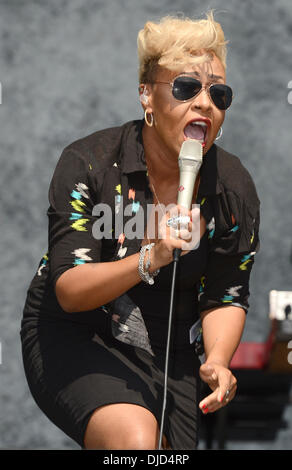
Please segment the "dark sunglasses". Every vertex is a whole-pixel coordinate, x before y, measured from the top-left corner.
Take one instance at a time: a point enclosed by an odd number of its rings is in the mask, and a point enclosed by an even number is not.
[[[206,89],[208,93],[216,107],[221,110],[225,110],[229,108],[232,102],[233,97],[233,93],[231,88],[224,84],[212,84],[208,86],[203,86],[200,81],[192,77],[188,76],[180,75],[171,82],[166,82],[156,81],[151,83],[166,84],[170,84],[174,98],[180,101],[188,101],[196,96],[200,93],[202,89]]]

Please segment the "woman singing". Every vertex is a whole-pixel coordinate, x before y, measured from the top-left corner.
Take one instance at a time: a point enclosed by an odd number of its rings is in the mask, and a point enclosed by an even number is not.
[[[204,20],[170,17],[162,18],[159,23],[147,22],[138,35],[139,75],[139,94],[145,119],[128,122],[122,126],[98,131],[67,146],[59,159],[49,188],[49,218],[48,250],[41,260],[27,293],[21,329],[24,367],[30,390],[37,404],[53,423],[85,449],[157,449],[161,418],[165,357],[174,248],[182,249],[177,271],[176,293],[169,361],[167,406],[163,431],[163,448],[192,450],[197,448],[199,413],[213,413],[228,403],[236,394],[236,380],[228,366],[242,336],[248,304],[250,274],[255,254],[258,250],[259,202],[252,179],[238,158],[213,143],[221,134],[225,113],[232,101],[233,92],[225,82],[226,43],[221,26],[208,14]],[[186,235],[193,230],[192,219],[183,232],[169,226],[172,211],[165,212],[163,208],[171,206],[180,211],[177,202],[179,182],[178,156],[183,142],[188,139],[199,141],[203,148],[203,161],[195,183],[193,202],[199,208],[199,245],[194,249],[186,249]],[[160,216],[152,238],[147,235],[147,207],[152,204]],[[192,327],[201,318],[205,362],[201,365],[199,351],[200,342]],[[210,393],[200,397],[200,380],[210,385]],[[138,227],[135,237],[129,228]]]

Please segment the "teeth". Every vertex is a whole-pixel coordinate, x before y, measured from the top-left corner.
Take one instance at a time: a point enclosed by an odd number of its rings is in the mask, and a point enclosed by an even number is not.
[[[203,127],[207,127],[207,124],[205,122],[201,121],[194,121],[190,123],[193,125],[199,125]]]

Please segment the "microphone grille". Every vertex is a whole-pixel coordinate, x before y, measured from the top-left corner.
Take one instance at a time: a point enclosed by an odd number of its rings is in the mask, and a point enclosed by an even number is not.
[[[179,155],[179,159],[189,158],[193,158],[201,161],[203,156],[203,149],[202,144],[198,141],[193,139],[189,139],[184,141],[181,147],[180,153]]]

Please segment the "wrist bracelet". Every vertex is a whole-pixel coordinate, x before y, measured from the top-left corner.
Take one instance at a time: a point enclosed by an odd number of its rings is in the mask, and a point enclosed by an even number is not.
[[[154,243],[150,243],[150,244],[142,246],[140,250],[139,264],[138,267],[139,274],[142,280],[147,283],[151,285],[155,284],[154,283],[154,279],[153,278],[159,273],[160,269],[157,270],[151,274],[149,273],[150,263],[150,256],[151,250],[154,245]],[[144,269],[144,262],[145,258],[146,250],[148,251],[148,259]]]

